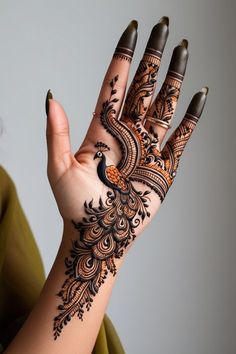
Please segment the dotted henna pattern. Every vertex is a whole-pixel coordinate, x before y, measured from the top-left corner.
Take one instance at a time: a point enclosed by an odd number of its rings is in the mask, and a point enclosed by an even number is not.
[[[148,208],[150,190],[143,192],[137,191],[132,181],[142,182],[158,194],[162,202],[175,177],[180,157],[197,121],[196,117],[187,113],[181,125],[174,132],[161,152],[157,147],[158,138],[144,129],[139,119],[132,119],[139,116],[139,109],[143,108],[142,104],[133,105],[129,115],[126,111],[126,120],[122,121],[115,118],[116,112],[113,105],[119,100],[115,97],[118,74],[110,81],[110,97],[104,103],[99,117],[102,125],[119,143],[123,157],[117,166],[106,164],[106,153],[111,149],[103,142],[98,142],[94,145],[96,150],[94,158],[99,160],[97,167],[98,178],[109,188],[105,202],[100,198],[99,205],[94,206],[92,201],[84,203],[85,216],[80,222],[71,221],[78,232],[78,239],[74,241],[70,254],[65,260],[66,272],[66,278],[58,295],[62,303],[58,307],[59,314],[54,318],[54,339],[58,338],[63,328],[75,314],[82,320],[85,309],[90,310],[94,298],[107,277],[108,271],[115,276],[116,270],[115,259],[122,257],[125,248],[135,239],[135,229],[150,215]],[[139,98],[144,88],[149,91],[154,82],[145,83],[141,90],[139,86]],[[153,80],[152,74],[148,75],[146,66],[140,66],[148,79]],[[153,66],[149,66],[149,71],[153,72]]]

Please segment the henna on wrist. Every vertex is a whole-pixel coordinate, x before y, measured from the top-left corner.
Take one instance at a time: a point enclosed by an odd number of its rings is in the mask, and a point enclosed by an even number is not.
[[[180,157],[198,121],[205,103],[208,89],[204,88],[194,96],[182,121],[168,140],[161,152],[158,147],[158,136],[152,128],[146,130],[142,123],[149,105],[148,99],[153,93],[161,56],[168,34],[168,21],[164,18],[153,30],[144,54],[128,93],[121,119],[117,119],[114,106],[119,100],[116,96],[117,91],[116,86],[119,79],[119,75],[114,76],[110,83],[110,96],[103,102],[101,112],[95,114],[94,118],[98,119],[106,131],[114,137],[121,149],[122,157],[116,166],[107,164],[107,156],[111,148],[105,141],[98,141],[94,146],[94,158],[97,162],[97,175],[100,180],[108,189],[105,200],[100,199],[98,205],[94,205],[93,200],[83,202],[85,216],[80,221],[72,220],[72,224],[78,232],[78,238],[72,242],[72,248],[69,255],[65,260],[66,278],[58,294],[61,302],[58,308],[58,313],[55,317],[53,329],[55,341],[60,335],[63,328],[75,314],[83,321],[84,310],[90,310],[94,298],[110,272],[114,277],[117,273],[116,260],[122,257],[125,250],[136,237],[136,229],[150,216],[149,207],[151,189],[157,194],[162,202],[174,180]],[[160,108],[156,107],[156,114],[152,117],[162,120],[164,124],[169,124],[174,110],[173,103],[178,98],[181,81],[185,68],[182,61],[183,70],[176,72],[170,70],[166,81],[159,96]],[[118,60],[131,60],[137,33],[132,31],[136,24],[131,22],[116,48],[114,55]],[[165,108],[162,115],[163,103],[168,95],[171,96],[170,110]],[[144,191],[140,191],[134,186],[134,182],[140,182],[149,187]],[[154,42],[157,37],[162,40]]]

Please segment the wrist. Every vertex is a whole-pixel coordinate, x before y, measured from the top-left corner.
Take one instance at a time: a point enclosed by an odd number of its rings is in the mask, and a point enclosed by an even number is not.
[[[93,256],[93,258],[104,259],[106,255],[106,249],[100,249],[97,243],[92,244],[88,244],[84,235],[81,238],[81,231],[76,228],[75,223],[71,220],[67,219],[63,219],[63,229],[61,245],[63,249],[63,253],[67,258],[76,241],[76,247],[81,250],[86,248]],[[110,252],[110,257],[113,258],[115,264],[118,268],[121,265],[124,258],[133,243],[132,240],[128,246],[118,251],[119,247],[114,248],[114,252]],[[101,233],[101,240],[106,233]],[[104,258],[103,256],[103,250],[104,251]]]

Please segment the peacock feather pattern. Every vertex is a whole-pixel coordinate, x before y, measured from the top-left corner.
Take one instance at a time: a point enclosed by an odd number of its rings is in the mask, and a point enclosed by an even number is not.
[[[93,201],[83,203],[86,216],[81,222],[72,221],[79,234],[79,239],[73,241],[70,256],[65,261],[66,269],[65,273],[67,277],[58,295],[63,302],[57,307],[60,312],[54,319],[54,339],[57,339],[61,332],[64,325],[76,314],[82,320],[85,306],[88,311],[93,301],[93,298],[97,293],[101,285],[107,277],[108,271],[115,275],[116,271],[115,258],[120,258],[123,254],[124,250],[135,237],[135,229],[145,218],[151,216],[148,211],[149,191],[141,192],[136,190],[127,177],[134,171],[140,158],[140,150],[138,147],[138,140],[135,134],[127,127],[125,123],[119,122],[114,118],[115,113],[114,104],[117,100],[114,96],[116,92],[114,86],[119,77],[117,76],[110,82],[111,88],[111,94],[109,99],[103,104],[103,108],[101,114],[101,122],[106,129],[118,140],[122,149],[123,158],[116,168],[114,165],[106,166],[106,158],[104,153],[110,149],[104,142],[97,142],[95,146],[98,150],[94,157],[100,159],[97,169],[99,178],[111,189],[107,192],[107,198],[104,203],[100,197],[99,206],[94,206]]]
[[[98,159],[97,172],[99,179],[109,188],[104,202],[100,197],[99,205],[95,206],[93,200],[84,203],[85,216],[80,222],[72,221],[73,225],[78,231],[78,239],[73,241],[69,257],[65,258],[66,278],[58,294],[62,303],[58,307],[59,314],[54,318],[54,340],[59,337],[64,325],[76,314],[82,321],[85,309],[90,310],[94,298],[107,277],[109,271],[114,277],[117,271],[115,259],[122,257],[125,249],[135,238],[135,230],[150,214],[148,210],[151,189],[158,194],[162,202],[175,176],[179,158],[190,135],[196,123],[195,118],[187,115],[184,120],[184,124],[177,129],[161,153],[157,147],[158,140],[155,134],[146,131],[138,119],[129,118],[124,122],[115,118],[116,112],[114,105],[118,100],[115,96],[117,91],[115,87],[118,80],[118,74],[110,82],[110,96],[104,103],[99,117],[102,125],[116,140],[120,145],[122,157],[117,166],[106,164],[106,153],[111,149],[103,141],[95,144],[96,152],[93,159]],[[133,181],[141,182],[150,188],[143,192],[137,190],[133,185]],[[150,85],[146,84],[145,80],[139,80],[143,84],[150,90]],[[152,84],[154,84],[153,76],[151,75]],[[150,66],[151,74],[154,66]],[[144,103],[142,94],[142,108]]]

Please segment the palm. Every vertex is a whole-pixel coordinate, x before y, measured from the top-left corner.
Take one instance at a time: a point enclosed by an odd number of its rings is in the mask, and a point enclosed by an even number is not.
[[[98,204],[99,198],[106,199],[108,189],[114,187],[121,191],[125,191],[129,185],[133,186],[135,190],[145,193],[148,187],[157,194],[162,202],[175,176],[179,161],[181,155],[186,141],[189,137],[193,128],[189,120],[185,120],[185,125],[183,125],[176,130],[162,151],[157,136],[152,130],[148,132],[138,119],[134,122],[128,119],[124,122],[116,120],[114,107],[114,103],[119,101],[114,97],[115,89],[115,82],[119,80],[117,76],[110,82],[112,94],[103,106],[100,116],[95,118],[101,119],[102,124],[98,121],[93,122],[97,126],[98,124],[97,136],[110,141],[110,147],[102,142],[97,143],[93,146],[90,142],[93,134],[93,124],[88,131],[87,137],[79,150],[74,156],[70,155],[73,162],[70,167],[57,182],[53,187],[60,211],[64,219],[72,218],[77,219],[84,214],[84,201],[88,201],[93,200],[93,204]],[[159,207],[155,193],[151,193],[148,198],[149,210],[148,215],[155,213]],[[104,178],[99,177],[99,164],[95,160],[97,152],[103,160]],[[110,151],[113,151],[112,158],[108,156]],[[128,150],[130,156],[126,156]],[[106,134],[111,135],[106,138]],[[109,133],[104,132],[104,127],[107,132]]]
[[[84,202],[93,200],[94,204],[98,204],[99,199],[105,200],[109,189],[99,178],[97,170],[98,161],[93,159],[97,149],[85,140],[82,146],[76,154],[71,156],[72,163],[70,168],[61,176],[58,179],[52,186],[54,194],[56,198],[60,212],[64,220],[72,220],[70,219],[79,220],[84,216]],[[156,212],[159,206],[159,197],[157,197],[155,193],[151,193],[149,202],[150,210],[152,210],[152,215]],[[120,153],[115,153],[112,159],[110,158],[108,153],[106,156],[107,166],[117,166],[120,157]],[[147,191],[147,186],[142,183],[140,183],[133,181],[132,183],[137,190],[143,192]],[[116,141],[114,139],[111,143],[111,150],[119,151],[119,147]]]

